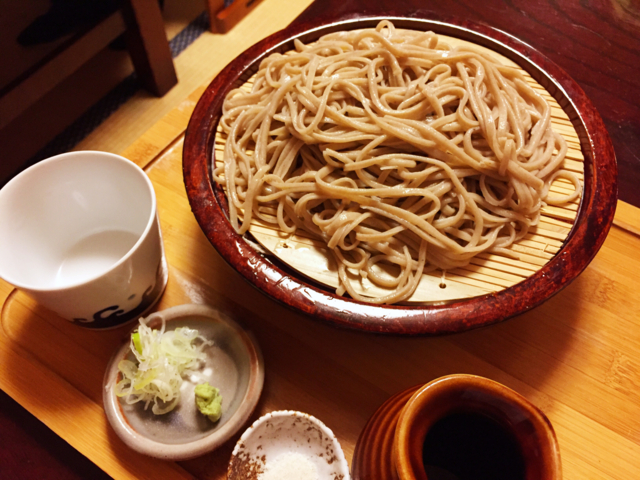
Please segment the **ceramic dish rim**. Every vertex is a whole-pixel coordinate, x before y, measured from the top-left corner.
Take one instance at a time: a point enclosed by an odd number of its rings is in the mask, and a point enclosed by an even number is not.
[[[238,457],[240,450],[246,442],[262,424],[272,418],[283,417],[303,417],[315,424],[326,435],[333,440],[337,448],[336,455],[338,461],[342,468],[349,476],[350,470],[342,446],[333,431],[320,420],[312,415],[302,412],[294,410],[276,410],[263,415],[253,422],[243,433],[237,442],[233,449],[229,463],[229,469],[234,459]]]

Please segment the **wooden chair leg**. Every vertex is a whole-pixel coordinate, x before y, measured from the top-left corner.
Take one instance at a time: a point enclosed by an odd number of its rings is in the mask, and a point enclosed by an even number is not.
[[[122,13],[126,26],[125,33],[128,49],[138,77],[145,88],[157,96],[162,96],[172,88],[177,82],[177,77],[164,27],[164,23],[158,0],[122,0]]]
[[[224,0],[205,0],[205,5],[207,9],[209,15],[210,27],[210,31],[214,33],[222,33],[217,31],[215,23],[215,18],[219,11],[221,11],[224,7]]]

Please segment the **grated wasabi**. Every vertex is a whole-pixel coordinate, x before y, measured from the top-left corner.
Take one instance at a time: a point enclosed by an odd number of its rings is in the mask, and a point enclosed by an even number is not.
[[[216,422],[220,419],[222,412],[221,403],[222,405],[222,397],[219,392],[219,389],[212,386],[207,382],[195,386],[195,401],[199,411],[204,415],[206,415],[212,422]]]

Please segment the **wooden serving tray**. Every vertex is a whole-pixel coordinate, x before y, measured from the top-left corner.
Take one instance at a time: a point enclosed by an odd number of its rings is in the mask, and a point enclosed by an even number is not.
[[[409,338],[385,337],[333,328],[290,311],[258,292],[222,259],[206,239],[190,211],[181,173],[182,136],[201,89],[138,140],[124,155],[146,169],[156,189],[159,213],[170,270],[169,284],[157,308],[162,309],[189,302],[209,304],[225,310],[254,333],[263,350],[266,368],[265,389],[252,419],[277,408],[299,410],[316,416],[335,432],[350,462],[360,432],[373,412],[391,395],[450,373],[473,373],[496,380],[521,393],[544,411],[557,431],[565,479],[635,480],[640,477],[640,353],[640,305],[638,272],[640,268],[640,210],[620,202],[612,230],[596,258],[572,284],[541,306],[521,316],[487,328],[440,338]],[[84,329],[62,320],[0,280],[0,387],[39,419],[114,478],[162,479],[167,478],[225,479],[228,460],[240,432],[218,450],[197,459],[176,464],[145,457],[127,448],[111,430],[102,407],[102,380],[109,359],[132,325],[101,332]]]

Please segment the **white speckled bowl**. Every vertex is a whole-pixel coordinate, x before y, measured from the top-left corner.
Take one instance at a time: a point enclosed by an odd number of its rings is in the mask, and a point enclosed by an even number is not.
[[[133,358],[128,336],[113,357],[107,369],[104,382],[103,401],[108,419],[118,436],[131,448],[146,455],[169,460],[182,460],[195,457],[213,450],[233,436],[248,420],[258,402],[264,382],[264,365],[260,349],[251,335],[236,323],[213,308],[202,305],[182,305],[151,314],[147,319],[150,327],[159,328],[163,317],[166,322],[166,331],[185,326],[197,329],[201,335],[214,342],[213,346],[204,349],[207,356],[204,366],[198,374],[186,379],[181,388],[181,401],[173,411],[163,415],[154,415],[150,409],[144,410],[142,402],[130,405],[116,396],[113,389],[119,378],[118,362],[125,358]],[[223,398],[221,419],[215,424],[198,412],[195,403],[194,389],[196,384],[206,381],[218,388]]]
[[[349,467],[339,442],[331,430],[315,417],[297,411],[277,411],[266,414],[257,420],[246,430],[237,443],[232,454],[228,469],[228,480],[259,480],[266,470],[282,455],[289,453],[302,455],[316,467],[319,480],[350,480]]]

